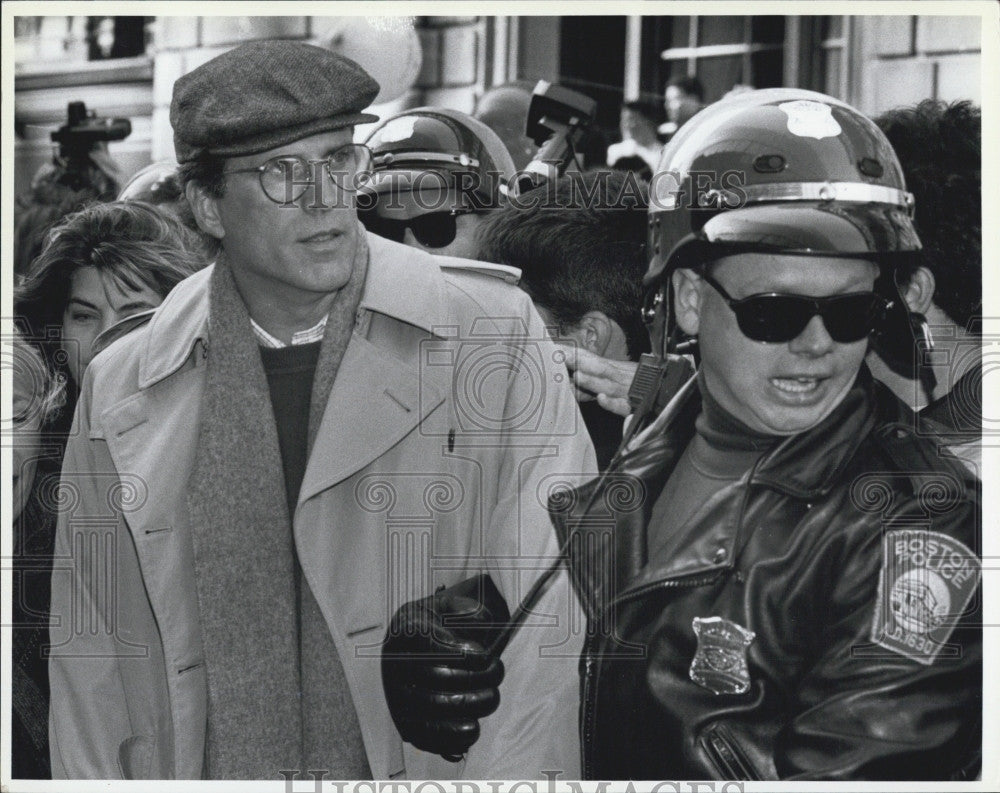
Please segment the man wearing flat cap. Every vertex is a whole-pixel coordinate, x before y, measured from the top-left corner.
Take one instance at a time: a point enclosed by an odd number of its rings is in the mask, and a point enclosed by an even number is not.
[[[147,324],[109,346],[88,368],[64,465],[56,553],[65,564],[53,574],[51,738],[54,777],[75,778],[327,779],[578,776],[576,665],[580,648],[578,608],[564,576],[555,581],[499,656],[490,640],[558,552],[544,506],[549,492],[594,470],[593,453],[559,361],[529,300],[511,283],[468,260],[440,258],[366,233],[357,221],[355,199],[369,172],[370,152],[352,141],[354,124],[376,120],[365,112],[379,86],[354,62],[306,43],[273,41],[245,44],[177,80],[170,112],[180,173],[198,224],[222,244],[216,264],[179,284]],[[419,613],[435,623],[426,645],[452,648],[429,666],[383,662],[385,633]],[[385,695],[411,667],[445,682],[428,707],[390,711]],[[469,605],[460,626],[449,618]],[[466,737],[436,743],[445,732]]]

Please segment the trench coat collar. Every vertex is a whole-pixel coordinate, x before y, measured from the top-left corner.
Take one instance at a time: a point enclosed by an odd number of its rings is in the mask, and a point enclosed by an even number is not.
[[[209,286],[214,264],[190,276],[174,287],[150,319],[145,348],[140,358],[138,372],[138,387],[144,390],[176,372],[188,358],[197,342],[206,340],[208,325]]]
[[[414,248],[368,233],[370,254],[369,269],[359,309],[386,315],[430,332],[450,322],[450,316],[443,312],[448,303],[444,300],[445,284],[440,264],[443,259]]]
[[[391,317],[429,332],[452,323],[444,297],[445,279],[441,269],[442,258],[368,233],[370,261],[360,308]],[[139,367],[139,387],[145,389],[174,373],[188,358],[196,342],[208,340],[209,284],[214,263],[186,279],[175,287],[152,317],[145,350]],[[446,260],[459,267],[464,260]]]

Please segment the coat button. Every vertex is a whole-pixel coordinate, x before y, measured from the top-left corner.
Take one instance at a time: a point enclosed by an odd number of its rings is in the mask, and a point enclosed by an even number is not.
[[[713,562],[716,564],[722,563],[726,559],[727,555],[727,550],[723,547],[719,547],[715,552],[713,558]]]

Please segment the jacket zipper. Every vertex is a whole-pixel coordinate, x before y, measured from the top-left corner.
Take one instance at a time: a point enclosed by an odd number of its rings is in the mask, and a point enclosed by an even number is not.
[[[592,655],[593,646],[596,640],[596,635],[587,637],[584,647],[584,671],[582,697],[583,707],[581,746],[581,764],[585,780],[594,778],[591,762],[592,752],[588,752],[593,736],[594,705],[591,693],[596,667],[596,660]],[[622,604],[659,589],[686,588],[706,585],[719,577],[719,571],[712,575],[689,579],[660,581],[644,586],[615,599],[601,612],[601,616]]]

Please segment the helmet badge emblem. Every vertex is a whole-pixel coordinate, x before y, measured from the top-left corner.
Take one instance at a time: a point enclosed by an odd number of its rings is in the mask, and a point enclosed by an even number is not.
[[[415,133],[415,128],[416,118],[412,117],[405,117],[390,120],[380,131],[380,142],[387,143],[400,142],[412,137]]]
[[[793,134],[802,137],[810,137],[819,139],[836,136],[842,133],[842,128],[833,116],[831,106],[823,103],[809,100],[796,100],[782,103],[777,107],[788,115],[787,129]]]

